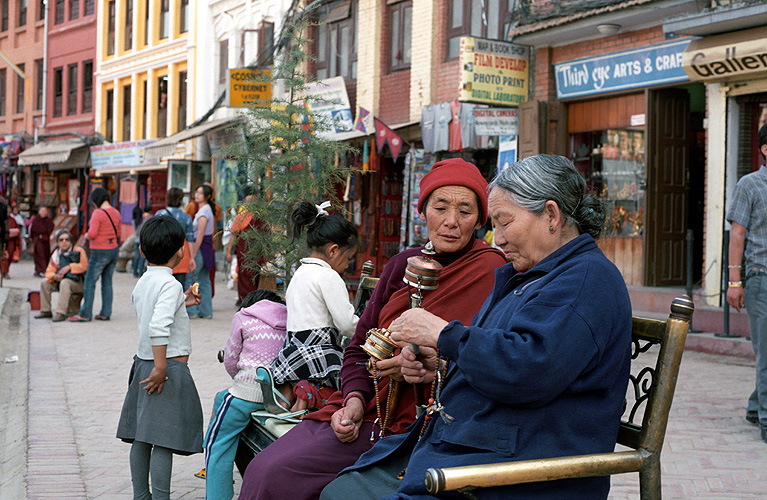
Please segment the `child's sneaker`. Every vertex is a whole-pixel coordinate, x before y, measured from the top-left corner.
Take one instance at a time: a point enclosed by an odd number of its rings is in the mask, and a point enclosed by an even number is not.
[[[195,477],[205,480],[206,478],[206,468],[202,468],[200,471],[194,474]]]

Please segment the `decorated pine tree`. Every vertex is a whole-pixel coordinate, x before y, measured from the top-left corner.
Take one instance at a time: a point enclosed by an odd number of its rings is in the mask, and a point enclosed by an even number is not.
[[[346,165],[346,155],[351,149],[342,143],[328,139],[325,133],[332,125],[321,115],[312,115],[306,105],[317,101],[307,87],[316,80],[305,72],[311,56],[308,50],[310,40],[306,38],[310,25],[306,11],[297,20],[287,23],[283,29],[281,48],[275,58],[276,66],[272,73],[259,76],[263,82],[272,84],[272,100],[249,109],[246,130],[246,146],[236,156],[247,173],[245,183],[254,187],[257,194],[249,201],[244,202],[240,208],[250,213],[261,225],[261,231],[247,231],[238,236],[247,239],[250,248],[247,258],[239,265],[253,268],[262,275],[271,275],[284,282],[286,288],[299,259],[308,253],[303,241],[293,241],[290,215],[301,201],[309,201],[318,205],[327,200],[331,201],[330,212],[342,210],[342,204],[336,194],[354,168]]]

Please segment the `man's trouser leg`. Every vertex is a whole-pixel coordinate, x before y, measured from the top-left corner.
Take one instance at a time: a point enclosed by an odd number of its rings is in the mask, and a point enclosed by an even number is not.
[[[67,315],[70,298],[73,293],[78,293],[82,296],[84,288],[83,281],[76,281],[64,278],[59,285],[59,291],[60,293],[55,312],[62,315]]]
[[[55,282],[48,282],[47,280],[43,280],[41,283],[40,297],[41,301],[41,312],[51,312],[52,309],[51,302],[52,293],[59,291],[59,283]]]

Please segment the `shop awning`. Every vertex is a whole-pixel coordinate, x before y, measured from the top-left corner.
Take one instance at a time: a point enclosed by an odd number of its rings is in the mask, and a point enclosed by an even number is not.
[[[178,143],[207,133],[222,128],[245,122],[245,118],[241,116],[231,118],[227,118],[210,121],[191,128],[186,129],[173,135],[160,140],[146,147],[145,152],[147,160],[158,159],[172,155],[175,151]]]
[[[88,145],[82,139],[76,138],[41,142],[34,145],[20,153],[18,157],[18,166],[48,164],[50,171],[80,168],[85,168],[87,165],[89,153]]]
[[[755,79],[767,76],[767,44],[765,40],[764,27],[706,37],[692,41],[682,54],[682,64],[684,70],[692,81],[719,82]]]

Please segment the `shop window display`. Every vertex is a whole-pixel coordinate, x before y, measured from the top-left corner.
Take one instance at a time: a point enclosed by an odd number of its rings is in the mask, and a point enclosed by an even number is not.
[[[606,225],[605,236],[642,236],[644,225],[645,181],[645,135],[643,130],[610,129],[599,131],[571,134],[569,140],[570,156],[576,167],[585,177],[590,191],[604,200],[608,215]]]

